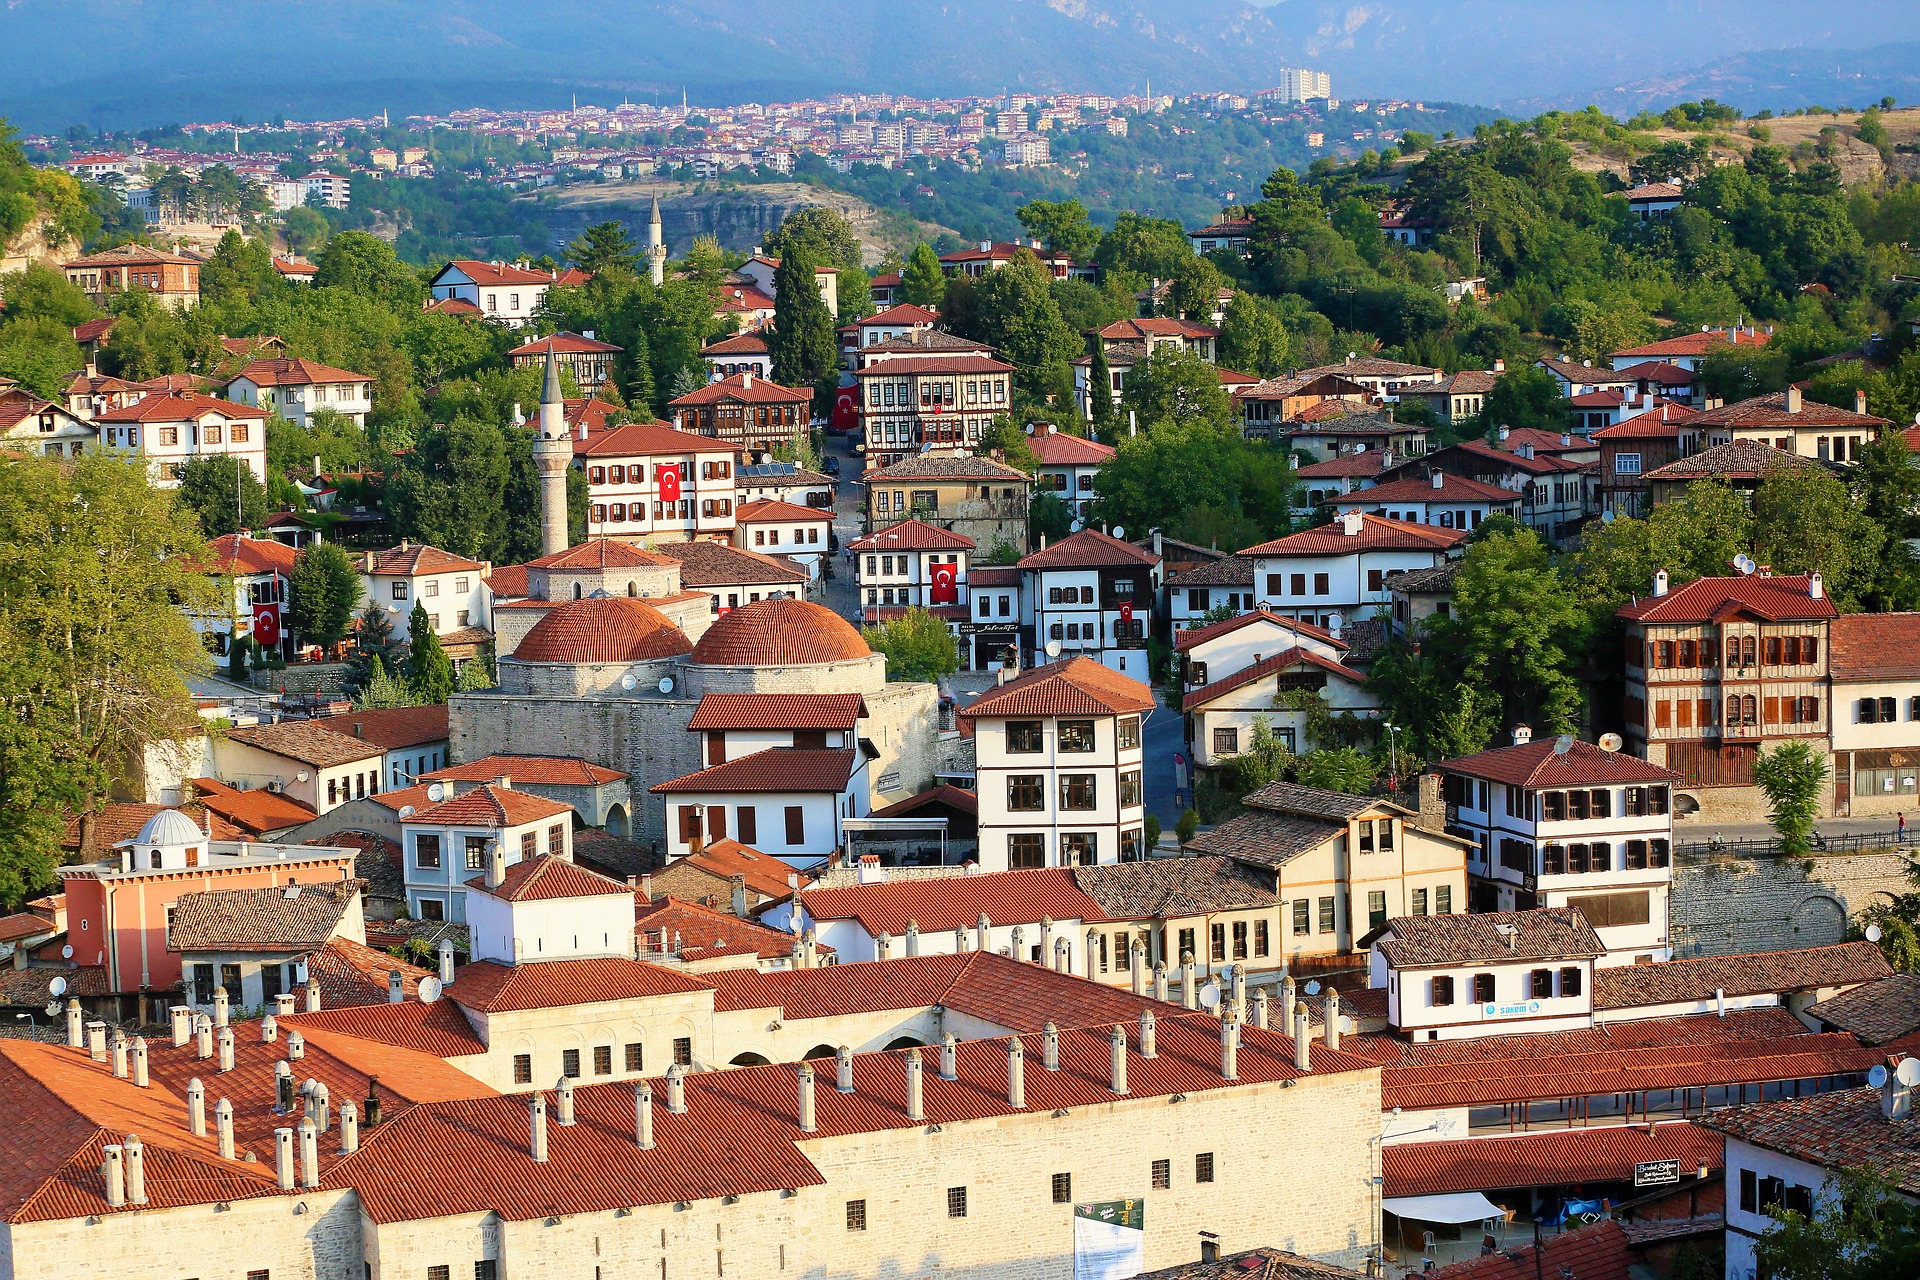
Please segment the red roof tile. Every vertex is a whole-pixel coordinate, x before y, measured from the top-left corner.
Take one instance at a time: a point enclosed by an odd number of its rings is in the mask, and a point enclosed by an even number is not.
[[[1306,635],[1340,649],[1349,647],[1330,632],[1313,624],[1286,617],[1264,609],[1257,610],[1201,627],[1180,631],[1175,638],[1175,651],[1185,652],[1196,646],[1258,622],[1265,622],[1299,635]]]
[[[749,373],[736,373],[709,383],[692,392],[669,401],[669,407],[692,407],[731,401],[755,404],[782,404],[811,403],[812,390],[787,388],[766,378]]]
[[[858,762],[856,749],[780,748],[764,750],[651,786],[650,791],[661,794],[718,792],[837,793],[846,787]]]
[[[707,983],[662,966],[631,959],[608,957],[591,959],[542,961],[511,965],[482,960],[460,968],[446,994],[463,1007],[487,1013],[561,1007],[707,990]]]
[[[886,932],[903,939],[909,922],[916,922],[922,933],[946,932],[958,926],[973,930],[981,914],[998,923],[1036,923],[1043,918],[1092,922],[1109,919],[1098,903],[1077,885],[1071,868],[1037,868],[980,874],[895,881],[805,891],[801,896],[807,915],[817,920],[855,919],[870,936]]]
[[[467,879],[465,887],[510,902],[577,898],[632,894],[632,889],[624,883],[588,870],[564,858],[545,854],[516,862],[507,867],[500,886],[489,886],[484,875]]]
[[[1672,960],[1653,964],[1612,967],[1597,970],[1593,979],[1593,1003],[1596,1010],[1713,999],[1717,989],[1729,996],[1798,992],[1830,987],[1848,987],[1884,978],[1893,972],[1878,946],[1870,941],[1781,951]]]
[[[1395,1144],[1383,1147],[1385,1196],[1398,1197],[1594,1182],[1631,1182],[1635,1163],[1674,1158],[1688,1176],[1702,1166],[1718,1171],[1724,1164],[1723,1139],[1684,1121],[1657,1125],[1651,1133],[1642,1125],[1620,1125],[1546,1133]]]
[[[1044,569],[1069,569],[1114,566],[1152,566],[1160,563],[1161,557],[1132,543],[1120,540],[1102,531],[1088,528],[1021,557],[1017,566],[1024,571]]]
[[[100,423],[169,422],[195,420],[211,413],[229,419],[265,419],[271,416],[267,411],[192,392],[169,392],[146,395],[135,403],[107,410],[97,415],[94,420]]]
[[[711,693],[704,695],[687,727],[689,731],[781,729],[820,730],[830,729],[851,730],[869,713],[861,693],[815,694],[788,694],[766,693],[739,694]]]
[[[363,954],[338,953],[363,976],[355,978],[340,970],[322,973],[322,1004],[328,999],[329,980],[338,981],[349,999],[368,986],[378,991],[377,1001],[334,1006],[277,1020],[283,1031],[297,1029],[312,1043],[330,1045],[338,1041],[361,1041],[430,1055],[441,1059],[485,1054],[488,1048],[455,1004],[442,999],[426,1005],[417,999],[417,981],[426,972],[364,947]],[[402,1003],[387,1002],[385,973],[397,967],[416,989]],[[480,1086],[474,1093],[491,1092]]]
[[[781,898],[791,892],[790,876],[802,887],[812,882],[813,877],[796,871],[789,864],[730,838],[712,840],[698,853],[674,860],[667,869],[686,867],[700,871],[724,881],[737,876],[745,880],[750,892],[766,898]]]
[[[341,1009],[373,1005],[386,1005],[390,998],[389,973],[398,972],[402,975],[402,992],[406,999],[417,1002],[420,980],[433,975],[427,970],[345,937],[333,937],[306,958],[310,979],[320,982],[323,1009]]]
[[[935,312],[911,303],[900,303],[857,321],[849,327],[897,327],[905,325],[932,325],[940,319]]]
[[[657,943],[657,935],[664,929],[671,945],[676,935],[680,942],[678,954],[689,960],[706,959],[730,955],[749,954],[765,959],[792,955],[794,936],[716,909],[666,896],[649,903],[637,899],[636,929]],[[832,948],[822,946],[817,949],[831,954]]]
[[[1151,711],[1158,705],[1149,687],[1086,656],[1079,656],[1038,667],[998,687],[989,690],[960,711],[961,718],[1084,715],[1119,715]]]
[[[1718,345],[1762,346],[1769,342],[1769,335],[1763,332],[1748,333],[1740,329],[1728,330],[1706,330],[1683,334],[1611,353],[1613,358],[1664,359],[1671,357],[1702,356]]]
[[[1359,685],[1367,681],[1364,674],[1307,649],[1292,646],[1284,652],[1267,657],[1235,673],[1185,695],[1182,705],[1183,712],[1191,712],[1232,691],[1271,675],[1305,664],[1310,665]]]
[[[1680,624],[1712,622],[1745,611],[1769,621],[1833,619],[1839,613],[1827,596],[1811,597],[1808,575],[1747,576],[1698,578],[1661,596],[1648,596],[1617,610],[1616,617],[1644,623]]]
[[[1544,1238],[1539,1245],[1527,1245],[1454,1264],[1425,1274],[1455,1280],[1540,1280],[1540,1276],[1575,1277],[1579,1280],[1629,1280],[1632,1256],[1625,1228],[1617,1221],[1610,1219],[1584,1227]]]
[[[1519,503],[1521,495],[1516,491],[1443,471],[1438,473],[1443,483],[1436,487],[1430,480],[1411,477],[1390,481],[1340,496],[1336,501],[1342,505],[1381,502],[1486,502],[1497,504]]]
[[[529,341],[509,351],[508,356],[532,356],[549,354],[604,353],[620,353],[623,348],[575,333],[563,332]]]
[[[701,349],[701,356],[752,355],[767,355],[768,348],[765,336],[759,333],[746,333],[733,335],[711,343]]]
[[[703,665],[734,666],[798,666],[857,660],[871,656],[872,651],[856,630],[836,613],[822,605],[790,597],[752,602],[718,617],[692,648],[692,663]]]
[[[242,534],[229,534],[210,540],[208,545],[221,572],[236,575],[271,573],[290,574],[297,557],[297,550],[273,539],[255,539]]]
[[[458,269],[477,285],[552,285],[556,283],[556,275],[507,263],[494,263],[476,260],[454,259],[447,266]]]
[[[408,544],[369,554],[371,562],[363,564],[360,571],[367,576],[414,576],[464,570],[485,571],[485,565],[426,544]]]
[[[623,596],[595,596],[567,602],[548,610],[520,642],[511,655],[514,661],[566,663],[618,663],[651,661],[690,653],[694,647],[679,627],[646,600]]]
[[[195,778],[193,782],[199,804],[256,837],[279,831],[311,821],[316,815],[312,809],[286,795],[263,789],[242,790],[233,788],[212,778]]]
[[[1338,518],[1332,524],[1290,535],[1245,549],[1236,554],[1248,557],[1323,556],[1375,550],[1417,550],[1442,552],[1465,542],[1467,531],[1443,529],[1389,519],[1369,513],[1360,513],[1360,531],[1349,536]]]
[[[497,828],[511,827],[573,813],[571,806],[528,793],[487,783],[470,789],[451,799],[417,811],[404,820],[409,823],[450,826],[481,826]]]
[[[911,377],[917,375],[970,375],[1013,372],[1013,366],[987,355],[972,352],[935,357],[904,357],[880,361],[855,372],[855,378],[878,377]]]
[[[597,786],[627,778],[629,774],[577,758],[513,755],[491,755],[472,762],[451,766],[420,775],[421,782],[438,780],[484,782],[505,776],[516,783],[585,786]]]
[[[1829,628],[1829,662],[1834,681],[1905,680],[1920,678],[1920,613],[1846,614],[1833,619]]]
[[[1520,786],[1537,788],[1594,785],[1610,783],[1683,783],[1683,775],[1622,752],[1612,752],[1575,738],[1566,753],[1559,753],[1557,739],[1542,739],[1533,742],[1494,749],[1442,762],[1436,768]]]
[[[362,710],[327,718],[321,722],[330,729],[390,750],[447,740],[449,736],[448,707],[444,704],[398,708]]]
[[[735,512],[735,524],[747,524],[769,522],[793,523],[798,521],[829,523],[835,518],[833,512],[774,499],[758,499],[739,505]]]
[[[859,552],[916,550],[939,551],[973,551],[977,544],[972,538],[916,520],[907,520],[856,539],[847,544],[850,550]]]
[[[658,423],[629,423],[596,433],[590,431],[588,440],[575,442],[574,453],[594,458],[614,458],[693,455],[732,452],[730,447],[717,439],[683,431]]]
[[[229,382],[244,378],[259,386],[274,386],[352,384],[372,382],[371,376],[331,367],[301,357],[278,357],[252,361],[232,376]]]

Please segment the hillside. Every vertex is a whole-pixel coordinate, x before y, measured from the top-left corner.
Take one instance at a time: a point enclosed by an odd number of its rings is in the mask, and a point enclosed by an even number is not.
[[[1604,109],[1624,115],[1677,102],[1710,97],[1750,111],[1807,105],[1862,107],[1890,95],[1903,102],[1920,98],[1920,43],[1898,43],[1859,49],[1814,50],[1802,48],[1760,51],[1716,60],[1699,67],[1641,78],[1595,93],[1591,100]]]

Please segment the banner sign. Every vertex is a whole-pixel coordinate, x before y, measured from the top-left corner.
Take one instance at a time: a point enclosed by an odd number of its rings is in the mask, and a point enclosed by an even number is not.
[[[255,642],[264,647],[277,647],[281,641],[281,626],[279,616],[279,605],[274,603],[252,605],[251,635]]]
[[[1636,1163],[1634,1168],[1633,1184],[1636,1188],[1677,1184],[1681,1177],[1680,1163],[1678,1159],[1662,1159]]]
[[[681,497],[681,478],[678,464],[658,466],[656,470],[659,500],[664,503],[680,501]]]
[[[1124,1200],[1074,1205],[1074,1280],[1132,1280],[1144,1270],[1144,1200],[1136,1198]]]
[[[1488,1003],[1483,1006],[1483,1017],[1500,1018],[1522,1016],[1539,1013],[1542,1007],[1538,1001],[1529,1000],[1507,1003]]]

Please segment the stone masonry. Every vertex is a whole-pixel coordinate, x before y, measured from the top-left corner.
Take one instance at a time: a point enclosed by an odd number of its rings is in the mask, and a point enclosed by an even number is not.
[[[1731,954],[1826,945],[1842,941],[1855,915],[1874,904],[1917,889],[1905,874],[1910,858],[1900,850],[1886,850],[1805,858],[1743,858],[1675,866],[1670,931],[1676,957]]]

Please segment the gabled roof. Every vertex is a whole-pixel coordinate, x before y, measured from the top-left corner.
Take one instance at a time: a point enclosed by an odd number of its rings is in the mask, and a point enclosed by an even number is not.
[[[171,253],[144,245],[130,243],[61,263],[62,268],[155,265],[202,265],[204,259],[194,256]]]
[[[895,327],[903,325],[931,325],[937,323],[939,318],[936,312],[911,303],[900,303],[859,320],[846,327],[850,328]]]
[[[620,353],[624,348],[575,333],[563,332],[544,337],[533,339],[507,352],[509,357],[554,354]]]
[[[305,952],[325,944],[332,937],[364,884],[359,880],[342,880],[264,888],[219,890],[181,894],[167,926],[166,949],[176,952]]]
[[[554,275],[506,263],[496,263],[466,259],[453,259],[434,276],[435,282],[450,269],[457,268],[477,285],[552,285],[557,282]]]
[[[1363,478],[1380,475],[1388,455],[1385,450],[1368,449],[1358,453],[1342,454],[1324,461],[1302,465],[1294,473],[1301,479],[1340,478]]]
[[[1769,621],[1834,619],[1839,613],[1827,596],[1812,597],[1808,575],[1756,575],[1698,578],[1661,596],[1648,596],[1617,610],[1616,616],[1631,621],[1666,624],[1703,623],[1746,611]]]
[[[1034,570],[1140,566],[1151,567],[1160,563],[1161,557],[1132,543],[1114,537],[1100,530],[1089,528],[1072,534],[1030,553],[1019,560],[1016,565],[1023,571]]]
[[[1516,491],[1447,472],[1436,472],[1442,482],[1438,487],[1429,479],[1410,477],[1389,481],[1340,496],[1337,500],[1340,504],[1432,502],[1485,502],[1495,504],[1517,504],[1522,496]]]
[[[1157,704],[1149,687],[1086,656],[1079,656],[1041,666],[981,695],[958,713],[962,718],[1089,715],[1093,716],[1120,715],[1152,711]]]
[[[317,721],[284,721],[277,723],[234,727],[227,730],[227,738],[320,769],[382,757],[385,749],[376,744],[357,740]]]
[[[1376,945],[1389,964],[1395,968],[1483,963],[1508,963],[1588,958],[1604,954],[1606,949],[1588,921],[1575,907],[1518,911],[1398,917],[1388,920]]]
[[[203,807],[255,836],[286,830],[312,820],[317,815],[310,807],[284,794],[260,788],[242,790],[231,787],[215,779],[202,777],[193,780],[196,797]]]
[[[849,549],[860,552],[917,550],[934,551],[973,551],[977,544],[972,538],[917,520],[907,520],[876,531],[847,543]]]
[[[1454,451],[1496,463],[1532,475],[1579,472],[1592,466],[1560,457],[1555,453],[1535,451],[1531,458],[1516,451],[1500,448],[1481,440],[1464,440],[1448,448]]]
[[[265,419],[271,416],[266,410],[210,397],[193,391],[167,391],[147,395],[137,402],[106,410],[96,416],[94,421],[101,423],[179,422],[193,420],[212,414],[231,419]]]
[[[449,800],[418,810],[403,820],[409,825],[472,826],[507,828],[573,813],[571,806],[526,792],[487,783],[472,788]]]
[[[301,357],[277,357],[252,361],[233,375],[229,382],[244,378],[259,386],[279,386],[353,384],[371,382],[372,376],[334,368]]]
[[[676,937],[680,940],[678,955],[687,961],[746,954],[761,958],[776,958],[791,955],[796,937],[720,910],[666,895],[650,903],[636,902],[636,929],[643,934],[657,936],[663,929],[671,940]],[[817,943],[818,950],[831,954],[833,949]]]
[[[488,1013],[564,1007],[707,990],[709,984],[659,965],[626,958],[606,957],[572,960],[551,960],[509,965],[490,960],[474,962],[457,970],[455,982],[446,988],[446,996],[467,1009]],[[631,1108],[631,1088],[627,1097]]]
[[[1236,672],[1186,694],[1182,703],[1182,712],[1192,712],[1237,689],[1302,665],[1310,665],[1358,685],[1364,684],[1367,678],[1364,674],[1308,649],[1296,646],[1269,656]]]
[[[831,522],[834,517],[833,511],[809,507],[774,499],[757,499],[738,505],[735,510],[735,524],[807,521],[811,522]]]
[[[875,484],[921,479],[930,480],[974,480],[1015,481],[1031,485],[1032,478],[1019,470],[994,460],[969,454],[960,456],[934,454],[916,455],[876,471],[869,471],[860,480],[870,488]]]
[[[1870,1087],[1744,1105],[1704,1114],[1695,1123],[1729,1137],[1833,1170],[1863,1170],[1877,1175],[1911,1196],[1920,1194],[1920,1126],[1909,1123],[1889,1123],[1882,1111],[1881,1091]]]
[[[1535,364],[1556,374],[1569,383],[1579,385],[1607,386],[1612,385],[1624,386],[1634,382],[1634,376],[1607,366],[1597,366],[1590,363],[1573,361],[1564,358],[1542,357]]]
[[[1283,616],[1266,609],[1256,610],[1201,627],[1178,632],[1175,638],[1176,652],[1186,652],[1197,646],[1257,623],[1264,623],[1297,635],[1304,635],[1338,648],[1346,648],[1344,642],[1328,631],[1313,624]]]
[[[1647,360],[1616,370],[1616,377],[1646,380],[1657,384],[1673,386],[1692,385],[1697,377],[1693,372],[1667,362],[1658,360]]]
[[[1713,998],[1717,990],[1731,996],[1797,992],[1875,982],[1893,972],[1878,947],[1873,942],[1860,941],[1829,946],[1727,956],[1711,956],[1597,970],[1593,983],[1593,1007],[1603,1009],[1701,1001]]]
[[[1769,334],[1736,328],[1731,330],[1703,330],[1667,338],[1639,346],[1611,352],[1613,359],[1629,358],[1637,360],[1703,356],[1716,345],[1763,346],[1770,340]]]
[[[453,554],[427,544],[402,543],[399,547],[371,553],[371,564],[363,563],[359,571],[366,576],[413,576],[465,570],[484,570],[485,566],[473,560]]]
[[[420,775],[419,781],[459,781],[484,782],[505,776],[518,783],[583,786],[598,786],[628,778],[626,773],[578,758],[516,755],[490,755],[468,763],[451,766]]]
[[[860,718],[870,714],[861,693],[811,694],[749,693],[705,693],[687,727],[689,731],[789,729],[818,730],[835,729],[849,731],[856,728]]]
[[[1110,919],[1096,900],[1080,887],[1071,868],[1035,868],[986,873],[900,880],[805,890],[799,899],[808,917],[817,921],[853,919],[871,936],[887,933],[897,940],[904,937],[911,922],[924,934],[947,932],[961,926],[972,932],[981,914],[997,925],[1036,924],[1044,918],[1060,921],[1104,922]]]
[[[1331,524],[1289,535],[1242,550],[1237,554],[1244,557],[1324,556],[1383,550],[1415,550],[1442,553],[1466,541],[1467,531],[1446,529],[1390,519],[1370,513],[1361,512],[1359,533],[1345,534],[1343,520],[1337,519]]]
[[[1117,451],[1114,447],[1076,435],[1051,430],[1037,433],[1027,438],[1027,445],[1037,462],[1043,466],[1096,466],[1113,457]]]
[[[790,876],[802,887],[812,882],[813,877],[770,855],[754,849],[729,837],[709,841],[701,851],[673,861],[669,868],[692,867],[724,881],[737,876],[743,879],[750,891],[762,897],[778,899],[791,892]]]
[[[729,401],[757,404],[788,404],[811,401],[812,392],[805,389],[791,389],[751,373],[736,373],[709,383],[690,393],[669,402],[669,407],[695,407]],[[710,440],[707,448],[713,448]]]
[[[1706,478],[1755,481],[1764,479],[1771,470],[1825,471],[1830,469],[1820,461],[1781,450],[1755,440],[1743,438],[1709,448],[1665,464],[1645,473],[1645,481],[1688,481]],[[1694,425],[1704,425],[1696,418]]]
[[[741,586],[806,584],[809,580],[808,572],[789,561],[721,543],[702,541],[656,543],[653,550],[680,563],[682,583],[686,589],[709,589],[725,586]]]
[[[1669,182],[1652,182],[1639,185],[1619,193],[1630,202],[1638,200],[1649,201],[1678,200],[1684,195],[1683,189],[1679,185]]]
[[[1861,985],[1808,1007],[1804,1014],[1820,1023],[1853,1033],[1870,1044],[1883,1045],[1920,1031],[1920,974],[1896,973]]]
[[[591,458],[613,458],[731,452],[731,447],[715,438],[682,431],[659,423],[629,423],[596,433],[590,431],[587,441],[575,441],[574,452]]]
[[[1128,318],[1113,322],[1099,328],[1096,333],[1103,340],[1149,339],[1155,337],[1177,337],[1185,339],[1219,338],[1223,332],[1215,326],[1177,318],[1155,317],[1151,318]]]
[[[443,704],[386,709],[356,710],[350,713],[327,718],[325,726],[337,732],[392,750],[447,740],[449,736],[448,706]]]
[[[838,793],[846,788],[858,761],[858,752],[852,748],[782,748],[761,751],[653,785],[649,790],[661,794],[722,792],[728,793]]]
[[[1834,681],[1858,681],[1920,678],[1920,613],[1844,614],[1833,619],[1829,626],[1829,668]]]
[[[1629,1280],[1634,1257],[1625,1228],[1620,1221],[1609,1219],[1545,1238],[1537,1245],[1529,1244],[1444,1267],[1427,1275],[1453,1280],[1538,1280],[1541,1275],[1576,1277],[1580,1280]]]
[[[914,356],[883,360],[855,372],[855,378],[876,377],[908,377],[951,374],[964,375],[1013,372],[1013,366],[985,354],[973,351],[960,351],[953,354],[934,357]],[[867,354],[894,349],[894,343],[881,343],[861,350]]]
[[[1575,738],[1564,753],[1558,750],[1558,738],[1545,738],[1531,742],[1492,749],[1438,763],[1438,769],[1528,788],[1575,787],[1610,784],[1661,783],[1678,784],[1686,781],[1680,774],[1623,752],[1611,751]]]
[[[490,886],[485,875],[473,877],[465,882],[467,888],[510,902],[582,898],[632,894],[631,888],[622,882],[596,873],[558,856],[542,854],[512,864],[506,868],[500,886]]]
[[[707,357],[735,355],[766,355],[769,349],[763,333],[745,333],[732,335],[702,347],[700,354]]]
[[[297,550],[273,539],[257,539],[235,532],[212,539],[208,544],[219,571],[237,576],[264,573],[290,574],[297,557]]]

